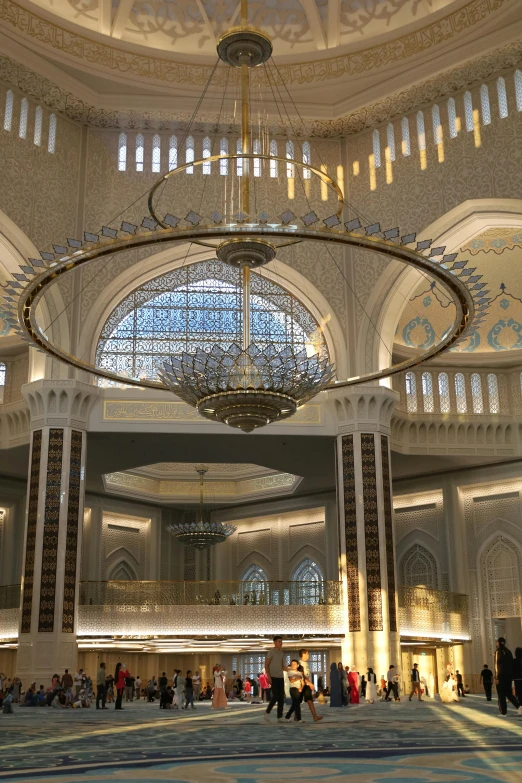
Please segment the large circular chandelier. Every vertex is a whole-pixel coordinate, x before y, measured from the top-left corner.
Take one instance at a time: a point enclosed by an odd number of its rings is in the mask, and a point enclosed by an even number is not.
[[[294,415],[297,408],[323,390],[378,380],[418,365],[455,345],[486,316],[489,302],[485,283],[454,253],[445,253],[445,247],[434,247],[430,240],[418,240],[415,233],[402,234],[398,227],[385,229],[378,222],[367,224],[344,199],[341,187],[322,165],[315,167],[308,161],[271,154],[252,144],[251,77],[256,68],[265,66],[273,51],[268,37],[247,23],[247,0],[241,0],[241,23],[223,36],[217,46],[219,61],[238,77],[241,137],[237,155],[220,152],[176,166],[158,179],[148,193],[148,213],[139,225],[128,218],[116,227],[107,224],[95,233],[85,232],[82,240],[68,238],[65,243],[41,252],[41,259],[30,259],[4,288],[4,307],[10,313],[9,324],[34,345],[63,362],[116,383],[170,391],[195,408],[204,417],[247,432]],[[157,379],[130,377],[99,367],[81,356],[64,351],[38,317],[38,308],[48,288],[75,269],[124,252],[175,243],[194,244],[211,249],[219,261],[240,270],[242,287],[241,340],[222,340],[221,345],[199,345],[170,356],[157,369]],[[335,369],[326,351],[308,350],[289,341],[284,344],[252,338],[252,302],[250,279],[252,270],[260,270],[275,260],[280,248],[307,242],[322,244],[327,254],[334,246],[361,248],[399,261],[435,278],[455,306],[455,322],[440,342],[419,355],[378,371],[347,379],[334,379]],[[316,177],[335,201],[334,212],[323,217],[311,205],[301,217],[292,212],[292,199],[286,201],[286,208],[274,214],[257,206],[261,166],[264,161],[266,170],[276,162],[306,174],[305,178]],[[159,209],[165,200],[165,187],[182,172],[211,165],[214,161],[226,168],[241,164],[240,181],[231,200],[230,191],[212,209],[190,208],[184,218]]]

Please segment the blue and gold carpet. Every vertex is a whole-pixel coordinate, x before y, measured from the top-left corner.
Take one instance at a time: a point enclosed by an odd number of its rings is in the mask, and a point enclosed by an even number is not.
[[[472,696],[458,704],[447,706],[437,701],[352,706],[347,709],[320,708],[325,719],[314,725],[310,719],[303,725],[264,724],[262,706],[234,704],[224,713],[212,713],[206,703],[193,712],[159,711],[157,704],[131,703],[122,711],[30,709],[15,707],[15,715],[0,715],[0,783],[35,780],[41,783],[119,783],[123,781],[188,783],[277,783],[284,781],[310,781],[364,783],[402,781],[410,783],[493,783],[522,780],[522,721],[511,707],[507,717],[499,718],[496,703]]]

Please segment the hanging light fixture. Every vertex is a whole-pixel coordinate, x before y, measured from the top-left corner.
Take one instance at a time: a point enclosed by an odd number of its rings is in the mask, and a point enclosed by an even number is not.
[[[180,523],[173,523],[167,526],[167,530],[182,544],[201,550],[223,542],[237,529],[233,526],[217,522],[211,521],[208,514],[204,510],[204,477],[209,468],[202,465],[195,468],[199,476],[199,489],[200,493],[199,506],[199,511],[195,520],[186,520]]]

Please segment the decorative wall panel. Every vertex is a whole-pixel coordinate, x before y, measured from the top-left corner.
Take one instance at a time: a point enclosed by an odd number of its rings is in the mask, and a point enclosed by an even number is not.
[[[67,519],[67,530],[65,560],[63,605],[62,624],[62,633],[74,633],[76,583],[77,569],[80,498],[82,449],[83,435],[81,431],[73,430],[71,436],[70,460],[69,465],[69,489]]]
[[[102,555],[103,559],[102,574],[104,579],[114,579],[127,580],[129,579],[145,579],[145,558],[147,533],[149,529],[149,520],[124,514],[103,512],[102,529]]]
[[[289,526],[289,554],[291,558],[305,546],[314,548],[321,556],[324,552],[325,544],[325,523],[321,521],[317,522],[296,524]]]
[[[41,580],[39,611],[39,622],[38,631],[42,633],[54,631],[54,624],[58,546],[60,502],[64,429],[49,429],[49,441],[44,519]]]
[[[361,631],[360,606],[359,581],[356,505],[355,478],[354,455],[353,435],[342,436],[343,497],[346,545],[348,620],[349,632]]]
[[[194,581],[196,578],[196,550],[189,546],[184,546],[184,557],[183,564],[184,580],[189,581]]]
[[[249,531],[238,531],[238,537],[237,551],[238,553],[237,560],[238,566],[246,558],[251,557],[255,552],[259,554],[270,562],[272,558],[272,553],[271,528],[265,528],[265,529]]]
[[[34,580],[34,565],[37,525],[38,499],[39,494],[42,430],[36,430],[33,436],[29,490],[26,549],[25,558],[24,585],[22,605],[21,633],[31,633],[31,620]]]
[[[384,513],[386,549],[387,585],[390,631],[397,632],[396,588],[393,534],[392,502],[389,457],[389,449],[388,438],[381,434],[382,481],[383,491]]]
[[[368,621],[369,631],[379,631],[383,629],[381,579],[377,493],[375,446],[375,438],[373,434],[361,433],[361,450],[363,493],[364,523],[366,554],[366,574],[368,609]]]

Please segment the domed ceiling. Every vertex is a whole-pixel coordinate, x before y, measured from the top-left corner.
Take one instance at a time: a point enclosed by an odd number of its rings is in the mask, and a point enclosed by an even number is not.
[[[469,266],[477,268],[475,274],[483,275],[491,300],[489,315],[481,326],[472,332],[468,339],[452,351],[464,353],[503,352],[522,349],[522,228],[490,228],[472,240],[460,250],[472,261]],[[425,350],[442,339],[454,319],[454,307],[440,288],[426,279],[419,284],[404,310],[396,330],[395,341],[396,348],[400,354],[400,347]]]

